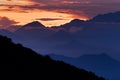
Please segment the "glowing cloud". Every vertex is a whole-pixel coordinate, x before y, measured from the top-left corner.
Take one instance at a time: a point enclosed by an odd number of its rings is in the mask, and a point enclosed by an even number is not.
[[[54,0],[0,0],[0,16],[5,16],[11,19],[13,19],[19,22],[21,23],[19,24],[25,24],[27,22],[31,22],[33,20],[39,19],[43,24],[47,26],[51,26],[63,24],[70,21],[71,20],[75,18],[82,19],[82,20],[86,20],[91,18],[99,14],[103,14],[105,13],[112,12],[120,10],[120,0],[87,0]],[[53,20],[56,18],[62,18],[62,20]],[[54,18],[51,20],[46,18]],[[40,19],[43,18],[44,16],[44,19]],[[62,16],[62,17],[59,16],[63,15]]]
[[[18,23],[19,22],[17,22],[13,20],[8,19],[10,18],[4,17],[0,17],[0,27],[1,29],[5,29],[6,28],[14,25]]]

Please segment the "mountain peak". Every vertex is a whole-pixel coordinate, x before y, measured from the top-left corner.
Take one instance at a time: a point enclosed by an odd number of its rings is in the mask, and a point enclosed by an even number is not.
[[[88,21],[92,22],[120,22],[120,11],[118,11],[113,13],[101,14],[96,16],[92,19]]]
[[[39,29],[45,29],[46,28],[43,24],[38,21],[34,21],[29,23],[28,23],[24,25],[19,29],[18,28],[18,32],[20,30],[26,30]]]
[[[31,21],[33,22],[29,22],[32,23],[41,23],[38,21]]]
[[[83,20],[78,19],[74,19],[70,22],[73,23],[80,23],[81,21],[81,23],[85,21]]]
[[[31,22],[23,26],[24,27],[30,27],[28,26],[33,27],[39,27],[44,28],[45,26],[38,21],[34,21],[32,22]]]

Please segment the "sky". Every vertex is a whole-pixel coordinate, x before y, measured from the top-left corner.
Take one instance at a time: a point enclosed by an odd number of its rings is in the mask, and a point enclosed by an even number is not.
[[[23,25],[30,22],[35,21],[39,21],[44,25],[48,27],[53,26],[57,26],[68,22],[72,20],[78,18],[76,19],[86,20],[90,19],[99,14],[101,14],[118,11],[120,10],[120,0],[0,0],[0,27],[6,27],[14,25]],[[8,23],[8,25],[5,24]]]

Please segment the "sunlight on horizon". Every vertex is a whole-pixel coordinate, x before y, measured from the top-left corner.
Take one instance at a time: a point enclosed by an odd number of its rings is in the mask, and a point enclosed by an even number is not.
[[[120,2],[119,0],[107,0],[102,2],[104,3],[99,3],[102,1],[96,0],[92,0],[88,2],[88,0],[86,0],[82,2],[82,0],[73,0],[75,1],[69,0],[62,1],[58,0],[0,0],[0,17],[4,17],[4,16],[9,18],[10,19],[14,20],[20,23],[17,25],[23,25],[30,22],[35,21],[40,21],[43,25],[48,26],[58,26],[62,24],[66,23],[74,19],[77,19],[86,20],[90,19],[99,14],[104,14],[108,12],[119,11],[119,6],[118,2]],[[43,18],[48,18],[48,20],[43,20]],[[113,1],[115,5],[112,5]]]
[[[33,21],[38,21],[42,23],[44,25],[48,27],[55,26],[57,26],[67,23],[76,18],[78,19],[84,20],[88,20],[87,19],[86,17],[79,16],[75,17],[75,15],[74,14],[64,13],[57,12],[50,10],[52,11],[49,11],[41,9],[29,9],[25,8],[27,9],[22,9],[21,6],[23,7],[26,7],[26,5],[34,5],[34,2],[32,2],[28,0],[20,0],[22,1],[14,0],[1,0],[0,3],[0,17],[8,17],[8,18],[17,22],[20,22],[16,25],[23,25]],[[52,20],[39,20],[42,18],[49,18]],[[19,4],[20,6],[18,6]],[[57,17],[57,21],[56,19]]]
[[[17,24],[19,25],[23,25],[33,21],[38,21],[42,23],[44,25],[48,27],[53,26],[58,26],[62,24],[64,24],[74,19],[72,16],[72,15],[67,14],[63,13],[47,12],[49,11],[34,12],[24,13],[15,12],[11,11],[12,12],[6,11],[4,11],[0,13],[0,16],[3,17],[7,17],[11,19],[16,21],[17,22],[21,22]],[[53,20],[47,21],[37,20],[41,18],[54,18],[52,19],[57,18],[61,18],[61,20]],[[83,19],[84,21],[84,18]]]

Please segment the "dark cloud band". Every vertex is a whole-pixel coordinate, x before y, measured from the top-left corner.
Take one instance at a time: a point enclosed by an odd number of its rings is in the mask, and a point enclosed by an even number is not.
[[[61,18],[38,18],[36,20],[46,21],[50,21],[61,20],[65,20]]]

